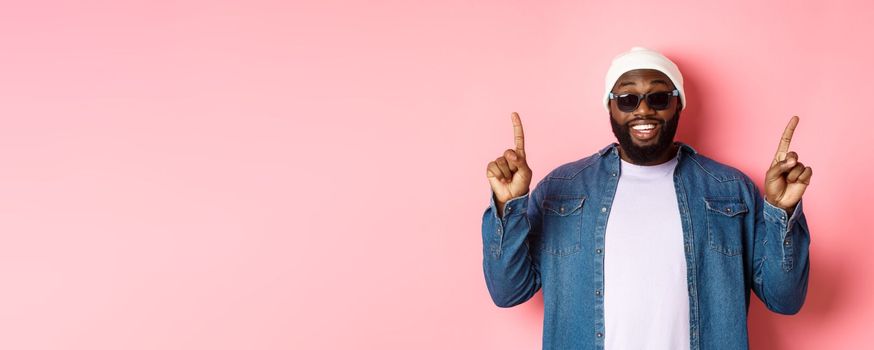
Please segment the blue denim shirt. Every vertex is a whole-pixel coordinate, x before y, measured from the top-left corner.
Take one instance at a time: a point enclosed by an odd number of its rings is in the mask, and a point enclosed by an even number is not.
[[[809,266],[808,250],[810,238],[800,201],[790,218],[784,210],[767,203],[757,187],[743,172],[699,154],[690,146],[679,142],[678,161],[673,176],[682,225],[687,271],[691,349],[748,349],[747,318],[751,289],[771,312],[793,314],[799,311],[806,296]],[[544,304],[543,349],[604,349],[604,256],[605,232],[620,174],[619,144],[613,143],[590,156],[558,167],[543,178],[531,192],[507,201],[502,218],[498,216],[493,194],[482,221],[483,267],[487,286],[494,303],[501,307],[511,307],[527,301],[542,287]],[[640,261],[640,269],[648,269],[646,261]]]

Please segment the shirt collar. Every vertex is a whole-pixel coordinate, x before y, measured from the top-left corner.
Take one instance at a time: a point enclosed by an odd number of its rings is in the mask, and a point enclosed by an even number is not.
[[[603,157],[607,155],[607,153],[614,153],[618,158],[619,154],[619,143],[614,142],[598,151],[599,155]],[[693,155],[698,153],[694,148],[689,145],[682,142],[676,141],[678,142],[674,142],[679,145],[678,153],[685,152],[689,154]]]

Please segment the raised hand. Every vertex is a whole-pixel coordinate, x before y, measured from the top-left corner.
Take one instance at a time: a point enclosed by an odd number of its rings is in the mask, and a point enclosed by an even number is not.
[[[793,116],[784,131],[775,156],[765,178],[765,192],[766,200],[773,205],[783,209],[791,214],[808,186],[812,175],[812,168],[804,166],[798,159],[798,153],[789,151],[790,143],[795,129],[799,121],[798,116]]]
[[[530,184],[532,179],[532,172],[527,163],[524,148],[524,135],[521,120],[517,112],[512,112],[511,117],[514,131],[515,143],[515,149],[508,149],[499,157],[487,165],[487,177],[492,189],[495,194],[495,199],[500,215],[503,213],[504,204],[511,199],[528,193]]]

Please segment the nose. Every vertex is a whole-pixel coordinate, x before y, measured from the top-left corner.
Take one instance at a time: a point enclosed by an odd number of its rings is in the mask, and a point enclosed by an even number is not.
[[[642,98],[638,106],[633,113],[636,116],[650,116],[655,114],[655,110],[649,107],[647,103],[646,98]]]

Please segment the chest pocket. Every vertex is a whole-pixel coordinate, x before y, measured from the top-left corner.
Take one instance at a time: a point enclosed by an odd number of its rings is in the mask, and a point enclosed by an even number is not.
[[[707,227],[709,239],[709,245],[712,250],[727,256],[736,256],[742,254],[742,242],[743,222],[745,215],[748,211],[747,207],[739,198],[729,197],[717,197],[713,198],[705,198]]]
[[[542,222],[540,242],[540,248],[545,252],[559,256],[565,256],[581,251],[582,206],[585,200],[585,196],[572,197],[563,197],[547,197],[542,202]]]

